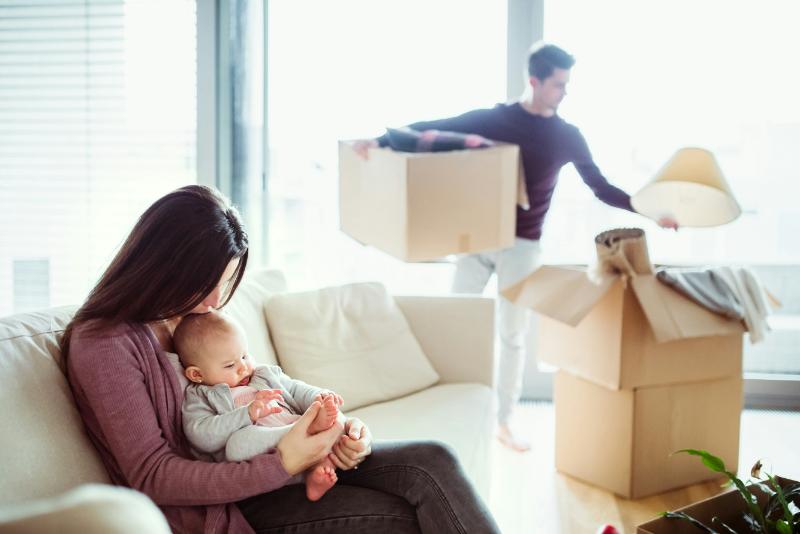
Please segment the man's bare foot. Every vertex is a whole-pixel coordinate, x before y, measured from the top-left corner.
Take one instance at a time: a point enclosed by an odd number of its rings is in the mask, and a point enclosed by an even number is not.
[[[326,458],[307,472],[305,479],[307,498],[311,501],[317,501],[337,482],[338,478],[335,471],[335,467],[331,461]]]
[[[309,434],[316,434],[329,429],[335,422],[338,414],[338,410],[334,396],[328,396],[322,401],[321,406],[317,415],[313,422],[309,425],[308,430]]]
[[[505,446],[517,452],[525,452],[531,449],[531,444],[528,442],[514,435],[508,425],[499,425],[497,432],[497,439]]]

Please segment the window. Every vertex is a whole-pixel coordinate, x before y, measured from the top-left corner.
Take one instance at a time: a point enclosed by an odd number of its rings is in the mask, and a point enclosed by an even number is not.
[[[191,0],[51,0],[47,2],[8,0],[0,2],[0,233],[0,316],[36,307],[81,303],[139,215],[154,199],[181,185],[196,182],[196,85],[195,2]]]
[[[680,146],[702,146],[714,152],[744,212],[733,224],[711,229],[684,229],[675,234],[645,223],[652,257],[657,262],[678,264],[733,263],[800,264],[797,236],[800,232],[800,183],[796,176],[800,160],[796,147],[800,141],[800,104],[796,96],[800,75],[793,66],[800,41],[794,23],[800,15],[800,4],[776,0],[755,4],[718,0],[698,2],[683,0],[665,3],[620,1],[609,4],[558,0],[545,3],[545,38],[568,49],[577,59],[567,97],[559,113],[582,129],[601,169],[610,180],[632,193],[644,185]],[[643,225],[642,219],[591,201],[591,194],[571,168],[563,171],[545,233],[552,258],[581,262],[590,255],[591,237],[600,228],[629,224]],[[590,207],[587,217],[574,218],[578,206]]]
[[[717,264],[749,264],[767,286],[785,302],[773,320],[774,333],[761,345],[745,344],[745,369],[751,373],[800,373],[797,348],[800,341],[800,239],[800,180],[796,179],[800,162],[800,102],[797,98],[800,74],[793,66],[800,41],[795,22],[800,16],[800,5],[789,1],[741,2],[680,0],[664,3],[623,0],[612,3],[594,3],[575,0],[546,1],[544,23],[545,38],[566,48],[577,57],[570,87],[560,113],[582,130],[601,169],[611,181],[632,193],[644,185],[680,146],[702,146],[714,152],[744,213],[737,221],[719,228],[683,229],[676,233],[662,230],[638,216],[613,210],[594,200],[573,169],[564,168],[542,239],[549,261],[584,262],[593,256],[592,236],[603,228],[632,225],[645,227],[652,260],[658,263],[690,265]]]
[[[269,4],[268,65],[269,228],[269,264],[285,269],[292,289],[310,288],[352,280],[379,279],[395,292],[448,292],[452,268],[450,264],[406,264],[368,247],[363,247],[338,230],[338,191],[337,140],[379,136],[387,126],[399,126],[418,120],[446,117],[505,100],[506,68],[506,12],[504,3],[456,0],[391,2],[348,0],[338,2],[300,0],[289,2],[273,2]]]

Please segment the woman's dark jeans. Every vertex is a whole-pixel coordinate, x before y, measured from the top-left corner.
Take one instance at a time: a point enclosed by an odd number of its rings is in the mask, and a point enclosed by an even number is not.
[[[393,534],[416,533],[444,534],[451,533],[500,533],[490,513],[465,476],[463,470],[449,447],[438,442],[422,441],[396,442],[398,441],[373,443],[373,453],[355,470],[337,471],[339,481],[317,502],[307,501],[304,485],[292,485],[238,502],[241,511],[257,533],[334,533],[361,534],[389,533]]]

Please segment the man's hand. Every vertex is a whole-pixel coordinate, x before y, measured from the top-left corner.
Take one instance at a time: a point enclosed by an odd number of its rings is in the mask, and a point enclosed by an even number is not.
[[[356,140],[352,145],[353,149],[359,157],[365,160],[369,158],[368,152],[370,148],[377,148],[379,145],[378,140],[373,139]]]

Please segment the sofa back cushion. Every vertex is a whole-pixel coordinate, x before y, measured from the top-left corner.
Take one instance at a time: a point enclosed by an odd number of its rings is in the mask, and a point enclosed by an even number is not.
[[[276,365],[277,361],[275,353],[271,343],[265,315],[265,305],[273,295],[284,292],[286,288],[285,278],[279,270],[248,270],[246,275],[233,297],[224,310],[243,327],[247,338],[249,351],[252,357],[258,362],[264,364]]]
[[[276,295],[267,302],[267,319],[280,364],[288,375],[313,385],[333,390],[344,398],[344,409],[351,409],[400,397],[428,387],[437,382],[439,377],[420,347],[401,311],[382,285],[377,283],[360,283],[307,292]]]
[[[52,496],[82,483],[91,482],[110,482],[96,451],[86,435],[82,420],[75,407],[72,394],[63,371],[59,343],[63,330],[76,310],[73,306],[0,318],[0,407],[0,502],[18,502],[33,498]]]

